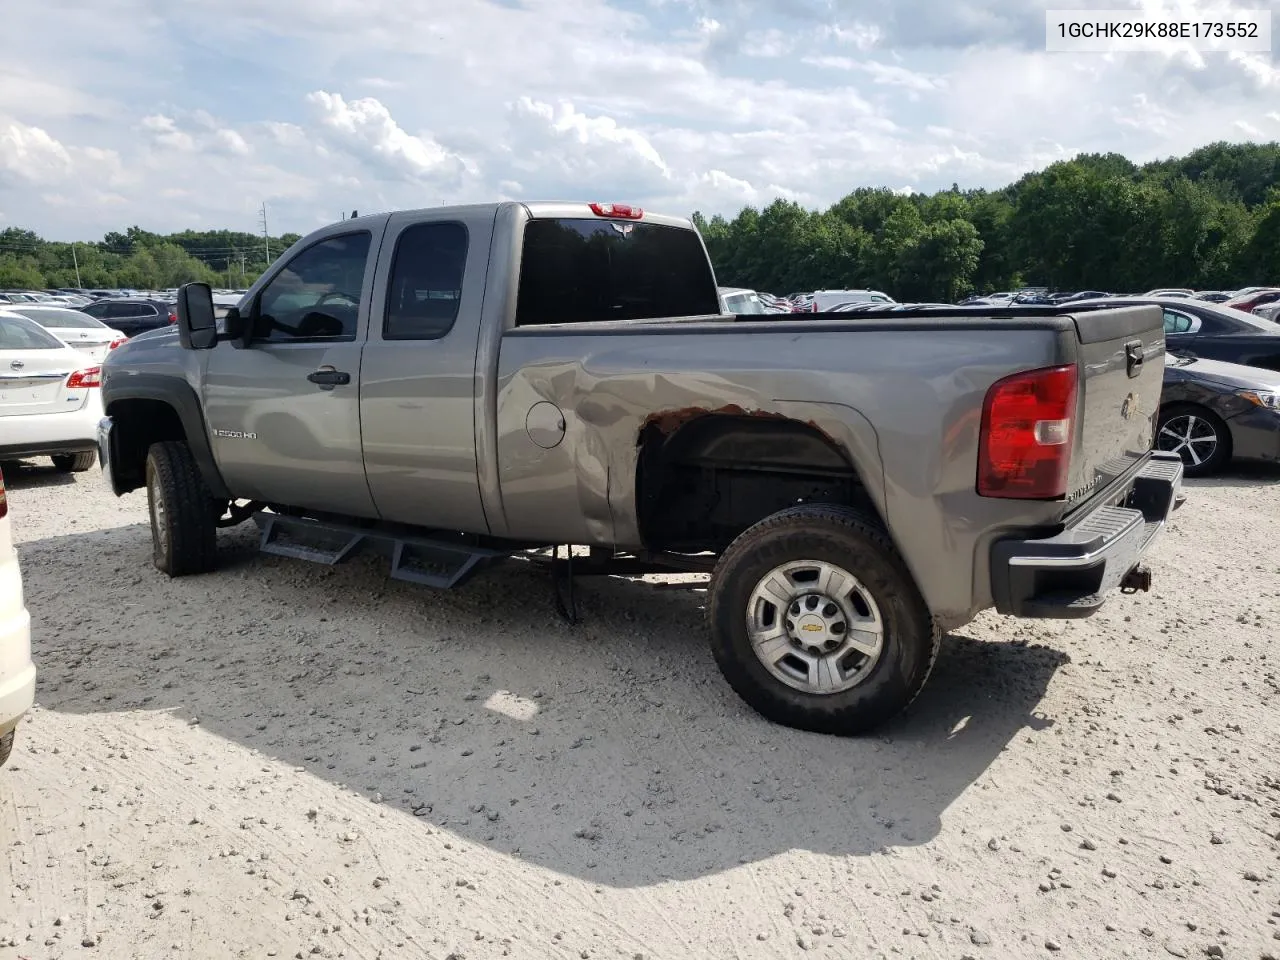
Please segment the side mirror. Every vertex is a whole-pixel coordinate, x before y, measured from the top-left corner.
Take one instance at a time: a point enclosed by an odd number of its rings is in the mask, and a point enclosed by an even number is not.
[[[242,338],[247,331],[247,320],[240,313],[238,307],[230,307],[222,319],[222,326],[223,330],[220,339],[234,341]]]
[[[180,343],[184,349],[198,350],[211,349],[216,345],[218,338],[211,288],[207,283],[187,283],[179,288],[176,307]]]

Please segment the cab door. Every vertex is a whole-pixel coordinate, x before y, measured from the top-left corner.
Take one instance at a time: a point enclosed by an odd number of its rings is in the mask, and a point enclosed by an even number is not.
[[[361,369],[361,404],[365,466],[374,501],[381,519],[479,534],[490,532],[480,493],[477,448],[477,354],[494,213],[481,210],[426,215],[419,212],[393,214],[388,223],[379,265],[368,340]]]
[[[374,262],[386,219],[374,227],[343,224],[287,259],[244,308],[252,331],[244,343],[222,343],[210,351],[204,381],[204,406],[214,454],[227,486],[235,497],[364,517],[376,516],[364,471],[361,444],[359,399],[361,355],[367,330]]]

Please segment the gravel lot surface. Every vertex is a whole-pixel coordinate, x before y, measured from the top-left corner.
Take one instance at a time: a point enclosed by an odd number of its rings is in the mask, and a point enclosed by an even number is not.
[[[845,741],[773,727],[746,709],[720,678],[704,642],[699,593],[616,579],[581,582],[579,628],[557,620],[546,575],[512,562],[447,595],[388,580],[384,561],[359,559],[334,569],[257,555],[253,524],[222,534],[224,567],[217,574],[170,582],[151,567],[144,494],[111,498],[96,472],[64,478],[40,462],[6,472],[40,669],[37,710],[21,728],[11,766],[0,773],[0,960],[65,957],[740,958],[1280,957],[1280,472],[1254,469],[1189,484],[1191,497],[1153,555],[1154,592],[1114,599],[1086,622],[1021,623],[989,614],[948,638],[930,684],[911,711],[876,737]]]

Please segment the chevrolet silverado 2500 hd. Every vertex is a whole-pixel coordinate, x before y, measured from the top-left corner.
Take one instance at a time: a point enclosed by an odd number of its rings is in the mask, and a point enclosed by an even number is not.
[[[492,558],[563,545],[591,548],[575,572],[703,570],[710,572],[707,615],[713,654],[730,685],[763,715],[791,726],[843,734],[866,730],[900,711],[924,686],[944,633],[989,607],[1021,617],[1076,617],[1094,612],[1111,590],[1148,587],[1143,554],[1180,499],[1182,461],[1151,451],[1165,352],[1160,309],[1146,306],[1078,314],[1057,308],[951,308],[877,314],[721,315],[713,267],[692,223],[622,205],[506,202],[365,216],[333,224],[300,240],[269,269],[226,317],[215,321],[208,287],[190,284],[180,292],[177,325],[129,340],[104,363],[100,459],[115,493],[147,489],[155,566],[174,577],[214,568],[216,528],[254,518],[264,551],[334,564],[361,547],[386,551],[392,576],[447,588]]]

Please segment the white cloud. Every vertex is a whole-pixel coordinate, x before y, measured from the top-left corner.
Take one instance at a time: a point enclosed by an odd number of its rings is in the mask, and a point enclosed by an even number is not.
[[[16,175],[20,179],[34,183],[55,182],[70,174],[73,166],[71,155],[63,145],[42,128],[12,122],[0,128],[0,170]]]
[[[325,133],[332,135],[336,143],[361,160],[383,167],[389,172],[417,178],[427,178],[454,174],[468,164],[459,157],[449,152],[430,136],[417,136],[407,133],[392,117],[387,107],[375,98],[362,98],[348,102],[341,94],[317,91],[307,94],[307,101],[315,107]]]
[[[151,133],[153,141],[158,145],[170,149],[185,152],[189,152],[195,150],[195,140],[190,134],[179,129],[174,118],[158,114],[143,117],[140,125],[142,129]]]
[[[244,156],[250,154],[250,148],[247,142],[241,134],[231,129],[218,129],[214,135],[214,139],[218,146],[229,153],[238,156]]]
[[[531,135],[534,150],[542,157],[551,152],[562,153],[565,163],[589,173],[602,167],[637,164],[655,171],[664,179],[671,177],[671,170],[650,141],[641,132],[622,126],[609,116],[589,116],[577,110],[572,103],[562,101],[555,106],[522,96],[511,107],[515,128]],[[548,138],[554,147],[548,150]]]

